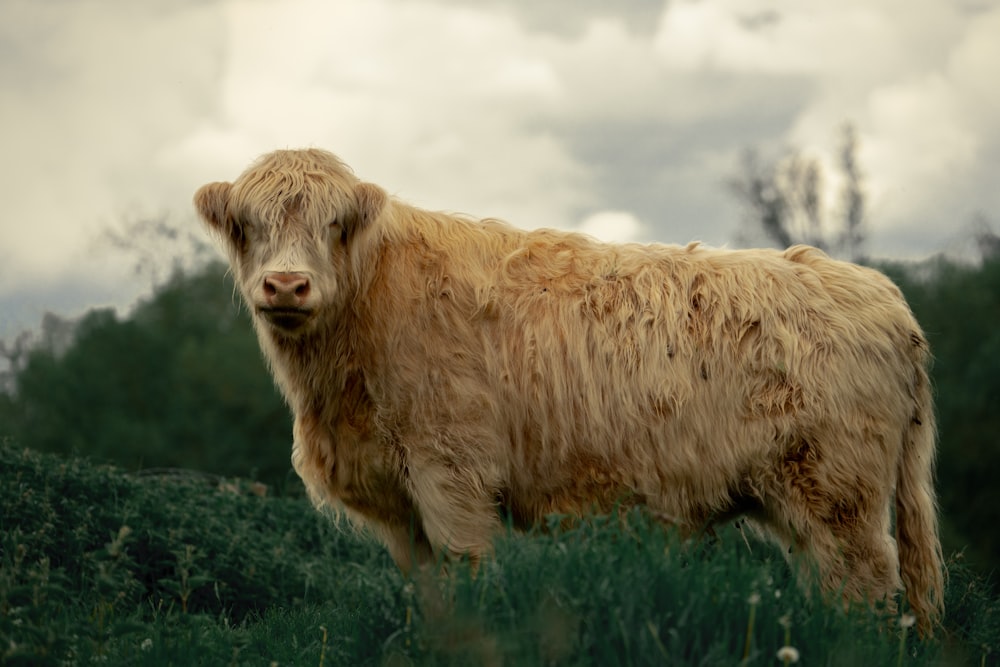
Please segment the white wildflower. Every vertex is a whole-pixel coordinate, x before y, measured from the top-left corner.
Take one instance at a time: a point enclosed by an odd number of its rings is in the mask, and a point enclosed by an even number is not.
[[[794,647],[785,645],[777,651],[776,657],[786,665],[798,662],[800,655],[798,650]]]

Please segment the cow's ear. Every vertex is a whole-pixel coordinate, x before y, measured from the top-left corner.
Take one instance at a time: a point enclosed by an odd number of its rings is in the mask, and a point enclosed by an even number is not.
[[[245,242],[244,232],[229,213],[228,208],[231,184],[227,182],[215,182],[203,186],[195,193],[194,202],[198,212],[207,225],[234,248],[243,249]]]
[[[217,231],[229,236],[230,232],[227,222],[227,208],[231,184],[227,182],[214,182],[203,186],[194,194],[194,204],[199,214],[208,225]]]
[[[389,199],[387,193],[376,185],[362,181],[353,188],[357,206],[355,218],[350,221],[348,233],[353,234],[366,228],[372,224],[382,212]]]

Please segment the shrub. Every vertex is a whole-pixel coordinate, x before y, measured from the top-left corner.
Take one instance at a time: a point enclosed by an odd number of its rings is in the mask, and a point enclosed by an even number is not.
[[[474,577],[464,563],[451,563],[446,571],[406,580],[376,543],[334,525],[301,499],[268,496],[254,483],[198,474],[134,475],[112,467],[18,449],[0,443],[0,664],[155,664],[454,665],[777,664],[776,651],[791,645],[808,664],[934,664],[942,658],[996,664],[992,646],[1000,632],[1000,605],[990,583],[952,559],[945,627],[936,641],[922,642],[899,628],[899,620],[865,608],[844,609],[798,589],[780,553],[727,527],[717,538],[686,542],[640,512],[569,522],[555,517],[546,529],[499,538],[496,557],[484,563]]]

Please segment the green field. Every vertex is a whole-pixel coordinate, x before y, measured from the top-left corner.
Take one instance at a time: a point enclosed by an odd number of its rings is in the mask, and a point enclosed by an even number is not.
[[[36,453],[7,443],[0,446],[0,663],[12,665],[100,664],[105,665],[772,665],[781,646],[794,646],[804,665],[997,664],[1000,601],[987,582],[951,559],[945,627],[925,643],[900,628],[897,620],[860,607],[845,612],[797,589],[780,554],[732,526],[720,531],[718,539],[687,543],[638,514],[586,521],[574,527],[501,538],[496,555],[473,579],[460,563],[443,573],[408,582],[380,548],[364,537],[317,514],[301,497],[275,497],[249,482],[179,471],[132,474],[77,458]]]

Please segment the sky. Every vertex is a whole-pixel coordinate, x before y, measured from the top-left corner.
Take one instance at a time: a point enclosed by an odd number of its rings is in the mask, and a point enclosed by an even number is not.
[[[745,217],[728,187],[749,147],[775,158],[791,147],[829,167],[827,204],[836,218],[835,168],[843,124],[855,126],[867,200],[868,253],[876,257],[921,258],[955,246],[972,232],[975,219],[997,221],[1000,206],[1000,0],[618,0],[142,0],[0,0],[0,340],[39,325],[45,311],[72,317],[95,305],[126,309],[145,295],[173,262],[195,256],[195,240],[207,240],[190,204],[194,191],[207,181],[232,180],[257,156],[276,148],[319,147],[336,152],[359,176],[418,206],[506,219],[516,226],[578,229],[605,239],[734,245]],[[152,219],[181,232],[175,241],[141,239],[136,226]]]

